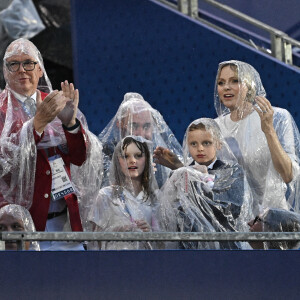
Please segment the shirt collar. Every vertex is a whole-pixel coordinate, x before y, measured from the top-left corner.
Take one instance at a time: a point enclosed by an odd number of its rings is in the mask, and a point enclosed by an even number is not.
[[[28,97],[29,96],[25,96],[17,93],[13,91],[12,92],[16,99],[17,99],[23,103],[24,103],[24,102]],[[32,98],[36,103],[36,100],[37,92],[36,92],[29,97]]]
[[[213,169],[213,167],[216,161],[217,161],[217,157],[208,167],[207,165],[207,169]],[[195,161],[195,164],[199,165],[200,164]]]

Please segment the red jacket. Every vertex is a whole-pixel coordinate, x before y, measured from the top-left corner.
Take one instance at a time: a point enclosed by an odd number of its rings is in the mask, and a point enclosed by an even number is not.
[[[45,229],[50,203],[51,196],[52,176],[51,169],[46,151],[43,149],[38,149],[37,152],[35,179],[34,191],[32,204],[29,210],[33,219],[37,231],[44,231]],[[70,176],[70,165],[71,163],[78,166],[82,165],[86,158],[86,141],[85,132],[81,125],[81,129],[75,134],[69,133],[68,131],[64,130],[67,142],[68,150],[67,154],[63,153],[58,147],[54,147],[47,149],[48,155],[50,157],[56,154],[60,154]],[[73,231],[82,231],[82,226],[80,218],[77,198],[75,194],[70,195],[65,197],[66,203],[68,207],[71,227]],[[24,114],[22,106],[17,99],[12,98],[12,104],[15,109],[14,113],[19,114]],[[12,132],[17,132],[23,124],[22,118],[18,118],[15,114],[14,118],[15,122],[11,128]],[[42,139],[44,134],[40,137],[33,128],[36,146]],[[1,108],[1,113],[6,113],[7,105],[7,98]],[[41,92],[43,100],[47,94]]]

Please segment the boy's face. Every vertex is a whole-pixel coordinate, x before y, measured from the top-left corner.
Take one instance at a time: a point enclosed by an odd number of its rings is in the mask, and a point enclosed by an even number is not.
[[[216,142],[214,141],[212,136],[208,131],[200,129],[199,129],[188,132],[188,144],[189,152],[193,159],[199,164],[209,166],[216,158]]]

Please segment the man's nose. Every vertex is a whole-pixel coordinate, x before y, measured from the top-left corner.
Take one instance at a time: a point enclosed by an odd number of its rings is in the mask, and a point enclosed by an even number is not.
[[[142,127],[138,127],[135,132],[135,135],[138,136],[143,136],[143,128]]]
[[[18,72],[26,72],[26,70],[25,70],[23,65],[21,62],[20,65]]]

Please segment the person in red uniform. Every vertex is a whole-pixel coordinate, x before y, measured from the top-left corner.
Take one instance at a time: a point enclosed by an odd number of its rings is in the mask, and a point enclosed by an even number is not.
[[[33,43],[25,39],[17,39],[7,47],[4,57],[3,71],[6,82],[6,87],[0,95],[0,183],[1,199],[9,203],[16,203],[24,206],[30,211],[37,231],[83,231],[75,185],[72,182],[70,169],[71,165],[80,166],[85,162],[89,145],[88,131],[84,115],[78,111],[79,93],[73,86],[66,81],[61,84],[62,90],[52,90],[51,84],[47,76],[40,53]]]

